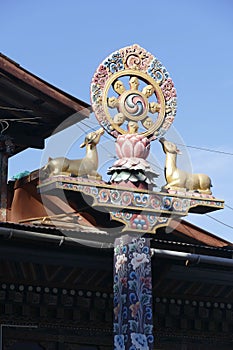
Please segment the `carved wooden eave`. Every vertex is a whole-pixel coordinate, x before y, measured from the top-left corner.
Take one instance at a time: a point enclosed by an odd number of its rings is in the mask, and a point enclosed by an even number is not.
[[[43,80],[25,69],[20,65],[6,56],[0,53],[0,115],[2,122],[6,121],[8,126],[3,133],[11,140],[14,145],[11,155],[15,154],[22,151],[28,147],[38,148],[40,149],[44,148],[44,140],[56,131],[57,132],[66,128],[89,116],[91,107],[90,105],[74,97]]]
[[[196,193],[186,192],[173,193],[155,192],[108,184],[102,181],[95,181],[84,178],[75,178],[64,176],[54,176],[45,180],[38,185],[38,189],[42,195],[47,194],[53,195],[58,197],[63,196],[77,205],[80,211],[85,207],[93,207],[97,216],[101,213],[109,213],[112,222],[118,222],[124,225],[121,229],[122,232],[127,231],[141,233],[155,233],[156,229],[167,226],[172,218],[181,218],[188,215],[188,213],[207,213],[224,208],[224,201],[213,197],[213,196]]]

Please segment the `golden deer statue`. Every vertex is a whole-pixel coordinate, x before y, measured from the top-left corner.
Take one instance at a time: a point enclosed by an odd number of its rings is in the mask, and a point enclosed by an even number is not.
[[[163,150],[166,155],[165,176],[167,183],[164,187],[164,189],[170,189],[177,190],[184,189],[192,191],[196,191],[207,194],[211,195],[212,193],[210,189],[212,187],[211,180],[208,175],[202,174],[193,174],[189,173],[177,168],[176,162],[177,154],[181,154],[181,153],[175,144],[164,139],[163,137],[159,140],[163,147]]]
[[[85,138],[84,142],[80,146],[81,148],[86,147],[86,154],[84,158],[80,159],[74,159],[74,160],[63,157],[53,158],[55,159],[49,158],[48,163],[40,170],[40,176],[43,180],[46,176],[47,177],[58,175],[75,176],[86,176],[90,178],[94,178],[100,180],[103,178],[97,171],[98,167],[98,155],[97,151],[96,146],[99,143],[100,139],[104,132],[104,128],[100,128],[99,130],[89,133]]]

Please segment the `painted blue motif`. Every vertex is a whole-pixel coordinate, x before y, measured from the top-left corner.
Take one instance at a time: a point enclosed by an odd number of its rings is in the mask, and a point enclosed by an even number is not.
[[[163,81],[167,80],[169,78],[169,74],[167,70],[166,69],[157,58],[154,58],[150,64],[150,65],[147,72],[159,85],[161,85]]]
[[[114,275],[114,331],[115,335],[114,340],[114,349],[147,350],[153,349],[153,328],[152,305],[152,290],[151,269],[150,240],[142,237],[138,238],[131,238],[127,235],[116,240],[114,255],[114,266],[115,270]]]
[[[117,51],[116,51],[106,59],[103,64],[108,70],[112,74],[125,69],[124,68],[124,67],[122,58],[119,52]]]

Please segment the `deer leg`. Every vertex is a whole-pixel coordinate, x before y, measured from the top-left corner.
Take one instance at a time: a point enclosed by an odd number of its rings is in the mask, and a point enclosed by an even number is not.
[[[102,180],[102,176],[96,171],[93,170],[89,175],[88,173],[88,178],[93,178],[98,180]]]
[[[179,186],[179,181],[175,180],[173,181],[172,181],[168,183],[164,186],[164,188],[169,189],[171,187],[178,187],[178,188],[182,186]]]
[[[182,186],[179,186],[179,185],[178,181],[174,180],[176,181],[173,181],[169,183],[167,183],[164,187],[163,185],[163,189],[170,190],[168,189],[174,190],[181,191],[179,190],[187,191],[188,189]]]
[[[200,189],[198,189],[198,192],[205,194],[207,194],[212,195],[212,191],[209,189],[204,189],[206,190]]]

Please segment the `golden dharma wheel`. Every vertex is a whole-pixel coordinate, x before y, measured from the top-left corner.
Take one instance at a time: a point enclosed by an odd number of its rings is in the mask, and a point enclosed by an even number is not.
[[[173,122],[176,112],[176,92],[173,82],[164,66],[151,54],[136,44],[131,46],[123,48],[113,53],[104,60],[97,69],[93,77],[91,85],[91,99],[93,110],[99,123],[104,127],[107,132],[116,137],[120,134],[133,133],[141,134],[148,137],[156,138],[162,136],[167,130]]]

